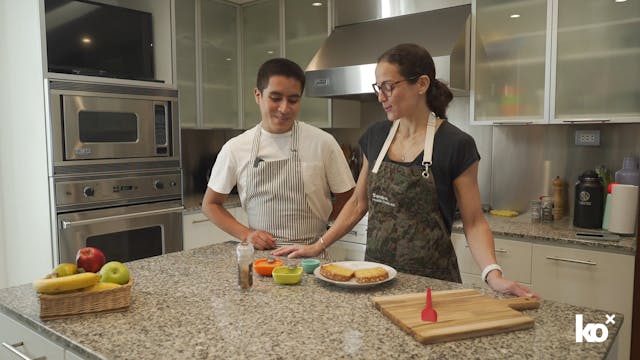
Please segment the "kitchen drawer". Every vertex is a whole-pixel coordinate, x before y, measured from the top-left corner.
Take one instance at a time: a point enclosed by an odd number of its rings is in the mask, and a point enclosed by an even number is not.
[[[618,336],[619,340],[619,358],[629,359],[629,355],[634,281],[633,273],[635,260],[634,256],[588,250],[537,244],[533,244],[532,266],[533,264],[532,278],[533,290],[544,298],[576,305],[618,312],[624,314],[624,322]]]
[[[84,360],[83,358],[76,354],[72,352],[67,350],[65,354],[66,356],[65,360]]]
[[[14,345],[22,342],[22,346],[15,346],[15,349],[30,359],[65,360],[65,350],[59,346],[14,320],[3,314],[0,314],[0,342],[3,344],[0,347],[0,359],[15,360],[23,359],[7,348],[5,344]]]
[[[526,284],[532,283],[531,276],[531,253],[532,243],[496,238],[494,238],[496,259],[498,263],[503,269],[505,278],[521,283]],[[481,271],[473,258],[465,238],[464,234],[452,233],[451,237],[458,261],[460,272],[472,275],[480,275]]]
[[[463,284],[466,285],[471,285],[475,287],[489,289],[491,288],[487,284],[482,281],[480,275],[478,275],[466,273],[461,272],[461,279]],[[529,288],[531,288],[531,284],[519,282],[518,283],[525,286]]]
[[[183,229],[184,249],[186,250],[208,245],[224,242],[233,239],[233,237],[222,230],[209,221],[205,215],[199,212],[197,213],[183,215]]]

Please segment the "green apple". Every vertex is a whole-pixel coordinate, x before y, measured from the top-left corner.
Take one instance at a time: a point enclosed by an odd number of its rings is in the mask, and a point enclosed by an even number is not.
[[[115,283],[122,285],[126,284],[129,280],[130,276],[130,272],[126,266],[120,262],[116,261],[112,261],[103,265],[99,272],[101,276],[101,282]]]

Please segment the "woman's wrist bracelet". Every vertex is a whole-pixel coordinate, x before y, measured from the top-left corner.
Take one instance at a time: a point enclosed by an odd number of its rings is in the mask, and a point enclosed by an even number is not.
[[[487,265],[483,270],[481,274],[481,280],[488,284],[488,282],[487,278],[490,272],[494,270],[499,270],[503,275],[503,271],[501,267],[497,264],[489,264],[491,265]]]
[[[325,242],[322,236],[318,239],[318,241],[320,244],[321,250],[324,250],[326,248],[325,243]]]

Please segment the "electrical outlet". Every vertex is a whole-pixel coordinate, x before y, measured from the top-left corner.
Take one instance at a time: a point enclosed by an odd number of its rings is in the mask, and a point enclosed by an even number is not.
[[[600,130],[576,130],[575,135],[575,145],[582,146],[600,146]]]

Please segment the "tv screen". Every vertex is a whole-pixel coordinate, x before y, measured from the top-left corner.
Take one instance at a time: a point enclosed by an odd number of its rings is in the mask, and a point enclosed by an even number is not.
[[[47,44],[48,72],[154,81],[152,18],[150,13],[85,0],[45,0],[46,40]]]

